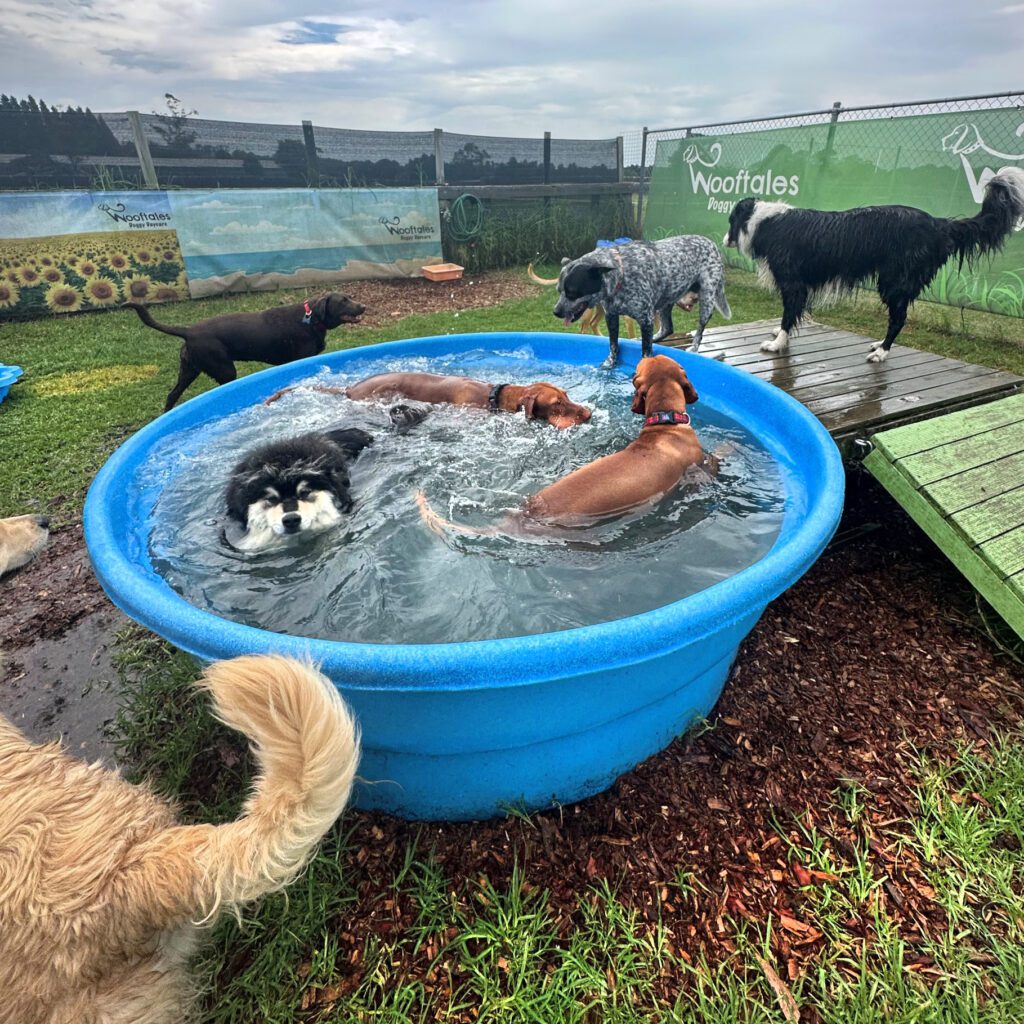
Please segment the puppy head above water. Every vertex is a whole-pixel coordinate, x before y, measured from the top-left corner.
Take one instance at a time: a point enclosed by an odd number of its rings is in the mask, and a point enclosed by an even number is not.
[[[314,314],[329,330],[337,327],[343,323],[357,324],[365,311],[365,307],[344,294],[336,292],[327,292],[318,297],[311,305]]]
[[[558,429],[563,429],[588,422],[591,417],[591,411],[586,407],[573,402],[567,393],[562,389],[546,382],[537,382],[527,386],[523,394],[522,406],[527,419],[535,419],[547,421]]]
[[[673,409],[678,403],[678,390],[681,390],[684,403],[695,403],[700,398],[682,366],[668,356],[659,355],[642,359],[637,367],[632,381],[635,391],[632,407],[633,414],[644,414],[647,410],[647,400],[649,395],[657,402],[664,402],[666,411]]]
[[[226,494],[227,513],[243,530],[241,537],[231,539],[232,545],[240,550],[255,551],[279,545],[293,537],[320,532],[337,524],[352,507],[347,460],[357,453],[355,444],[345,447],[324,435],[305,436],[267,445],[251,453],[235,467]]]

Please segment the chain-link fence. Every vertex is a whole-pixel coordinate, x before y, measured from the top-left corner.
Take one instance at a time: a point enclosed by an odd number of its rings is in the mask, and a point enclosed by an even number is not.
[[[589,140],[511,137],[466,135],[444,132],[392,132],[360,131],[313,125],[277,125],[208,120],[182,114],[101,113],[79,110],[58,111],[41,103],[0,96],[0,190],[259,187],[375,187],[436,185],[523,185],[573,183],[611,183],[623,181],[621,139]]]
[[[736,202],[749,196],[816,210],[838,210],[888,204],[918,207],[938,217],[973,217],[979,214],[989,180],[1004,166],[1024,167],[1024,91],[944,100],[845,108],[838,102],[831,108],[785,116],[644,132],[641,137],[640,192],[646,195],[642,219],[644,237],[652,239],[686,233],[701,234],[718,241],[728,228],[728,217]],[[962,267],[952,262],[943,266],[924,296],[937,302],[1024,317],[1024,235],[1008,236],[1000,252]],[[753,270],[753,263],[733,248],[725,252],[727,262]]]
[[[876,165],[890,170],[905,164],[935,160],[935,140],[929,122],[904,120],[943,114],[969,114],[980,111],[999,111],[1017,137],[1021,137],[1024,91],[986,95],[844,108],[839,100],[830,108],[779,116],[660,129],[645,129],[624,137],[626,173],[644,185],[655,167],[667,167],[672,159],[689,150],[690,156],[700,152],[699,145],[686,140],[737,135],[751,136],[748,153],[738,152],[738,160],[761,153],[763,133],[769,133],[774,145],[782,149],[815,153],[831,159],[876,150]],[[973,152],[984,145],[966,117],[964,123],[965,139],[943,139],[943,149],[957,154]],[[1008,160],[1024,159],[1024,137],[1015,152],[1001,155]],[[886,121],[892,123],[889,131],[884,130]],[[854,196],[849,205],[858,205]]]

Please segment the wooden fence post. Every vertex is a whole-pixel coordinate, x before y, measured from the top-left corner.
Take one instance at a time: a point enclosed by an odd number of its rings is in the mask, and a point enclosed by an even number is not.
[[[307,169],[307,186],[313,188],[320,188],[320,181],[319,164],[312,121],[303,119],[302,123]]]
[[[435,170],[435,185],[441,185],[445,184],[445,171],[443,147],[443,130],[437,128],[433,130],[434,146]]]
[[[152,189],[159,189],[159,182],[146,137],[144,133],[140,112],[132,110],[127,111],[132,130],[134,142],[146,187]]]

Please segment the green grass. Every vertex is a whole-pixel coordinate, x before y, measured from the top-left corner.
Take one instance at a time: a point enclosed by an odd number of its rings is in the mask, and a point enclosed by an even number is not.
[[[88,482],[119,442],[157,415],[176,377],[178,340],[145,328],[132,311],[115,311],[0,325],[0,351],[4,362],[22,366],[26,373],[0,408],[0,515],[47,510],[50,502],[66,506],[71,513],[80,508]],[[1024,375],[1024,321],[919,302],[900,338],[902,344]],[[329,336],[329,350],[422,335],[510,330],[566,330],[552,315],[553,290],[538,287],[533,297],[489,308],[409,316],[381,328],[340,329]],[[160,307],[158,317],[170,323],[187,323],[222,312],[265,308],[270,303],[297,301],[299,295],[247,294]],[[758,287],[751,273],[729,270],[728,293],[735,323],[779,316],[779,299]],[[859,297],[818,314],[824,322],[877,338],[884,334],[885,316],[876,296],[863,292]],[[190,398],[214,385],[203,376],[186,393]],[[239,364],[242,375],[262,368],[261,364]],[[540,270],[550,276],[554,267]]]
[[[412,836],[389,874],[360,866],[359,847],[377,841],[372,820],[348,815],[332,830],[307,872],[288,890],[213,928],[196,968],[209,987],[198,1019],[204,1024],[335,1022],[481,1021],[496,1024],[695,1024],[713,1021],[759,1024],[785,1021],[780,999],[791,998],[807,1019],[830,1024],[998,1024],[1024,1019],[1024,745],[1018,734],[989,745],[965,746],[949,764],[911,752],[899,794],[910,808],[904,820],[880,815],[869,792],[849,783],[838,790],[832,807],[817,809],[814,824],[780,820],[775,827],[788,853],[824,879],[804,887],[795,914],[822,933],[817,953],[805,959],[780,998],[767,973],[786,974],[771,922],[723,920],[730,948],[719,947],[719,959],[683,955],[681,937],[698,912],[717,914],[721,891],[707,889],[682,867],[677,873],[675,914],[646,921],[606,881],[578,887],[576,908],[556,911],[549,892],[531,882],[528,859],[520,856],[501,887],[484,876],[449,877],[433,853],[428,825]],[[222,821],[239,813],[249,762],[236,737],[212,721],[190,685],[197,672],[191,659],[133,626],[119,639],[119,664],[126,700],[117,724],[123,758],[196,821]],[[885,893],[889,881],[929,893],[935,912],[921,928],[915,915],[899,915]],[[386,934],[368,927],[398,901],[405,911]]]

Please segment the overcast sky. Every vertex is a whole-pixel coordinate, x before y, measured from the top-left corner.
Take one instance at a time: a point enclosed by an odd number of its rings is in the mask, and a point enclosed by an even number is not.
[[[1024,89],[1024,4],[972,0],[861,0],[841,3],[764,0],[677,0],[670,2],[439,0],[396,0],[274,3],[267,0],[130,0],[117,3],[67,0],[0,0],[0,91],[104,111],[131,109],[164,112],[163,93],[172,92],[202,117],[285,123],[303,120],[343,128],[402,130],[444,129],[466,133],[605,138],[632,131],[812,109],[840,100],[849,105]]]

